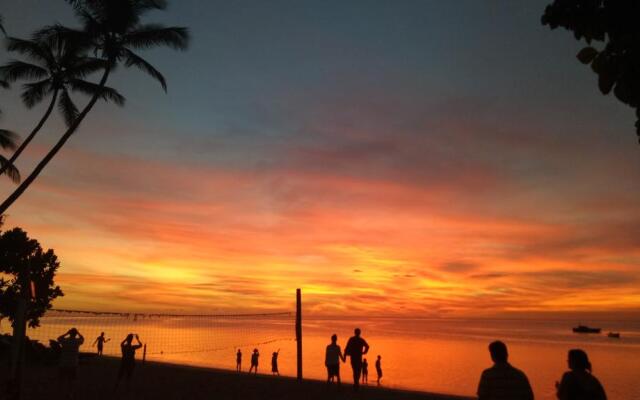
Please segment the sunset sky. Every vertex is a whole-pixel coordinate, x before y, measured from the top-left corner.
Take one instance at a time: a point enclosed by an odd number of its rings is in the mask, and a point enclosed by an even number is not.
[[[303,288],[306,311],[321,314],[404,314],[432,316],[572,311],[640,312],[640,146],[635,135],[633,110],[598,92],[595,75],[574,57],[582,45],[567,31],[551,31],[539,23],[547,0],[525,1],[340,1],[220,1],[172,0],[168,12],[149,15],[149,21],[188,26],[194,40],[185,54],[160,48],[144,55],[165,74],[169,87],[166,96],[158,84],[136,70],[119,69],[110,83],[129,99],[125,108],[99,103],[45,173],[10,210],[3,229],[19,226],[59,255],[62,265],[57,280],[66,294],[54,306],[77,309],[224,312],[291,309],[296,287]],[[0,6],[8,33],[19,37],[54,21],[75,25],[70,11],[61,0],[18,0]],[[16,91],[2,91],[3,127],[27,133],[43,113],[43,106],[26,112]],[[18,165],[24,177],[62,132],[58,115]],[[15,186],[3,176],[0,187],[3,199]],[[0,63],[12,57],[2,52]]]

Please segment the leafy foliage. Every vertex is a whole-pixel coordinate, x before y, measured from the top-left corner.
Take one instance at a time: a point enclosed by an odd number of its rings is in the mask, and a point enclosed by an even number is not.
[[[19,228],[15,228],[9,231],[3,232],[0,236],[0,276],[5,276],[0,279],[0,316],[7,317],[13,322],[15,318],[15,311],[20,297],[27,293],[31,293],[31,281],[35,290],[35,296],[30,298],[27,316],[27,322],[30,327],[39,327],[39,320],[51,306],[52,301],[63,294],[62,290],[53,281],[60,264],[53,250],[44,251],[37,240],[29,238],[26,232]]]
[[[542,24],[554,29],[561,27],[573,32],[577,40],[584,39],[589,46],[582,49],[577,56],[580,62],[590,66],[598,76],[598,87],[605,96],[613,91],[615,97],[636,110],[636,133],[640,135],[640,1],[634,0],[555,0],[552,4],[548,5],[542,17]],[[601,50],[592,46],[592,42],[602,42],[604,46]]]

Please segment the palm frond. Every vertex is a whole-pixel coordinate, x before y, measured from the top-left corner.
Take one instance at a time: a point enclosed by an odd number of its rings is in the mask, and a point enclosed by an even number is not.
[[[73,60],[84,55],[91,46],[92,42],[89,35],[81,31],[65,27],[59,24],[50,25],[33,33],[33,40],[39,43],[44,47],[52,50],[59,64],[68,64]]]
[[[76,17],[79,19],[83,26],[83,31],[88,33],[93,36],[97,36],[99,34],[103,31],[103,27],[99,20],[90,12],[84,9],[79,9],[81,10],[76,11]]]
[[[119,3],[125,4],[137,11],[151,9],[164,10],[167,6],[167,0],[65,0],[66,2],[74,7],[78,7],[83,9],[98,10],[104,10],[109,3]]]
[[[130,26],[135,26],[139,21],[139,17],[135,12],[133,7],[136,0],[106,0],[100,1],[85,2],[85,6],[75,13],[81,19],[87,19],[80,14],[89,14],[98,25],[103,33],[107,33],[119,35],[126,33]]]
[[[47,70],[37,65],[16,60],[12,60],[0,67],[0,77],[7,82],[15,82],[19,80],[31,80],[42,79],[48,76]]]
[[[166,81],[163,75],[149,63],[131,51],[127,49],[123,49],[126,58],[125,62],[125,66],[128,67],[134,66],[146,73],[158,81],[166,93],[167,89]]]
[[[133,6],[133,10],[136,15],[141,16],[145,14],[146,12],[156,10],[164,10],[167,8],[168,4],[166,0],[136,0]]]
[[[6,39],[7,51],[14,51],[22,54],[30,58],[35,61],[40,61],[50,65],[55,62],[53,55],[44,47],[38,42],[32,40],[28,40],[11,37]]]
[[[146,49],[161,46],[166,46],[178,50],[187,50],[190,36],[187,28],[181,27],[165,27],[159,24],[147,24],[139,26],[136,30],[125,35],[123,39],[123,44],[137,49]]]
[[[21,177],[19,171],[14,165],[9,163],[9,162],[4,156],[0,155],[0,166],[4,169],[6,166],[4,173],[12,182],[16,183],[20,183]]]
[[[16,133],[5,129],[0,129],[0,148],[12,150],[16,148],[19,137]]]
[[[21,93],[21,97],[23,102],[27,108],[31,108],[42,101],[45,96],[52,90],[52,86],[49,79],[45,79],[38,82],[23,84],[23,92]]]
[[[91,10],[94,12],[98,13],[106,8],[107,4],[109,0],[64,0],[68,3],[73,7],[76,12],[80,11],[84,11]]]
[[[103,59],[90,57],[84,57],[75,61],[73,66],[68,67],[67,71],[67,75],[79,78],[82,78],[93,73],[106,69],[108,65],[108,61]]]
[[[81,30],[71,28],[58,24],[51,25],[48,25],[35,31],[32,35],[32,39],[37,42],[46,43],[52,46],[62,42],[67,43],[71,43],[76,47],[85,47],[90,46],[91,42],[90,37],[87,33]]]
[[[4,34],[6,35],[6,32],[3,25],[3,18],[0,14],[0,31]]]
[[[100,99],[107,101],[111,101],[120,106],[124,106],[126,99],[118,91],[112,88],[108,87],[101,87],[97,84],[78,79],[73,79],[68,82],[71,90],[80,92],[86,95],[92,96],[98,94]]]
[[[165,0],[134,0],[134,8],[136,11],[155,10],[165,10],[169,3]]]
[[[62,88],[61,91],[60,98],[58,102],[58,108],[62,115],[68,127],[72,124],[78,115],[78,110],[71,98],[66,88]]]
[[[82,0],[64,0],[68,3],[73,7],[82,7],[84,6],[86,2]]]

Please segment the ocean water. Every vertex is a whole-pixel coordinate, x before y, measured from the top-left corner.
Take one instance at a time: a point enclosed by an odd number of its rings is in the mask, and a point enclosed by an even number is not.
[[[338,335],[338,342],[343,347],[356,326],[362,328],[362,335],[371,346],[368,356],[370,385],[376,385],[375,357],[382,355],[383,386],[474,396],[481,371],[491,365],[487,347],[489,342],[498,339],[508,344],[511,364],[527,373],[537,399],[555,399],[555,383],[566,369],[567,350],[580,347],[589,354],[596,375],[603,384],[611,400],[640,399],[640,321],[583,321],[604,330],[600,335],[574,334],[570,328],[581,321],[514,319],[422,319],[388,318],[321,318],[305,317],[303,321],[303,373],[305,378],[325,379],[324,350],[334,332]],[[119,341],[129,332],[138,333],[146,347],[146,358],[151,360],[228,369],[235,369],[235,352],[239,347],[244,353],[243,371],[248,369],[251,351],[256,347],[260,353],[259,373],[270,373],[272,352],[279,350],[278,362],[281,375],[296,376],[294,321],[292,315],[225,318],[159,317],[131,317],[51,313],[43,320],[40,328],[29,330],[29,336],[45,343],[75,325],[86,338],[82,351],[95,351],[91,344],[102,330],[112,340],[105,345],[105,354],[119,355]],[[341,367],[342,382],[351,383],[351,371],[348,362]],[[607,331],[621,332],[621,339],[613,339],[606,336]],[[8,327],[5,321],[0,329],[6,332]]]

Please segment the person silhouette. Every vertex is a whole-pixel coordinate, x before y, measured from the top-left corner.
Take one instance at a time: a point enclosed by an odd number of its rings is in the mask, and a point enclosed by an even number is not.
[[[358,390],[360,377],[362,370],[362,356],[368,352],[369,348],[368,344],[361,336],[361,330],[357,327],[354,331],[354,335],[348,341],[345,350],[345,357],[349,355],[353,373],[354,390]]]
[[[272,374],[275,375],[279,375],[278,366],[278,357],[280,349],[278,349],[278,351],[272,353],[271,366],[272,364]]]
[[[254,348],[251,358],[251,364],[249,372],[250,374],[253,369],[256,375],[258,370],[259,354],[257,347],[255,350]]]
[[[556,382],[557,396],[558,400],[606,400],[607,398],[603,387],[597,378],[592,375],[592,368],[586,352],[580,349],[573,349],[568,351],[568,366],[570,371],[564,373],[561,382]]]
[[[109,339],[111,338],[105,338],[105,333],[101,332],[100,336],[97,337],[92,345],[97,345],[97,355],[100,356],[103,354],[103,350],[104,344],[111,340]]]
[[[236,370],[237,372],[241,372],[242,357],[242,353],[240,349],[238,349],[236,355]]]
[[[117,389],[121,380],[125,377],[127,391],[129,391],[134,368],[135,368],[135,351],[144,346],[140,340],[138,334],[129,333],[126,337],[120,344],[122,356],[115,388]],[[136,338],[137,344],[133,344],[134,337]]]
[[[60,346],[60,359],[59,363],[60,373],[60,382],[65,398],[73,398],[75,389],[75,382],[77,378],[77,373],[79,357],[79,348],[84,342],[84,338],[76,328],[71,328],[64,334],[58,337],[57,340]]]
[[[366,358],[364,358],[362,364],[362,383],[364,384],[368,384],[368,362]]]
[[[337,343],[337,335],[333,334],[331,337],[331,344],[326,346],[325,359],[325,365],[327,369],[327,384],[333,382],[335,377],[338,385],[341,385],[340,372],[340,361],[346,361],[345,357],[342,353],[341,348]]]
[[[477,392],[479,400],[533,400],[534,396],[528,380],[525,374],[508,363],[508,353],[506,345],[500,341],[494,341],[489,346],[489,351],[494,365],[490,368],[484,370],[481,376]]]
[[[380,381],[383,375],[381,365],[381,357],[382,356],[378,355],[376,360],[375,365],[377,376],[377,384],[380,385]]]

